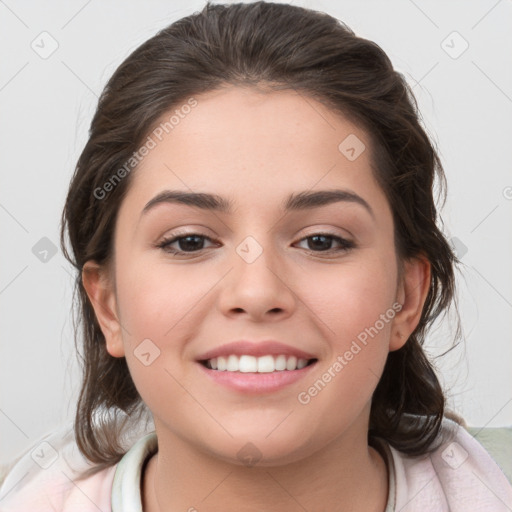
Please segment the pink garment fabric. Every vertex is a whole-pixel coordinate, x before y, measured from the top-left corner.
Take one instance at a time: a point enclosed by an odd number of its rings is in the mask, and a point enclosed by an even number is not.
[[[62,432],[44,438],[34,445],[16,464],[9,472],[0,489],[0,512],[142,512],[140,489],[140,478],[142,467],[146,458],[157,450],[156,434],[152,433],[140,437],[119,463],[81,481],[75,480],[79,472],[91,466],[79,452],[69,429],[67,435],[62,436]],[[389,497],[385,512],[504,512],[512,510],[512,487],[498,466],[486,451],[467,431],[446,418],[443,422],[443,432],[453,435],[430,454],[418,457],[410,457],[396,450],[383,441],[379,443],[387,460],[389,471]]]

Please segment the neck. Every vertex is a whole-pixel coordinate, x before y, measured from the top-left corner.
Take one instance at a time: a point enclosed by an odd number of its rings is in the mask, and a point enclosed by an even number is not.
[[[149,461],[143,476],[142,498],[144,512],[168,512],[173,511],[206,512],[222,510],[226,512],[247,512],[257,510],[288,512],[303,510],[314,512],[319,510],[381,512],[385,510],[388,493],[388,479],[385,461],[378,452],[368,445],[366,433],[355,436],[348,432],[336,439],[322,450],[297,462],[279,466],[258,467],[258,465],[247,467],[222,461],[196,449],[167,431],[157,430],[159,450]]]

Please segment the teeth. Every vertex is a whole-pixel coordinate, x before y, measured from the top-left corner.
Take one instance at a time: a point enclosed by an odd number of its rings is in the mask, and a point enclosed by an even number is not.
[[[228,357],[227,362],[227,366],[226,370],[229,371],[237,371],[238,369],[238,357],[234,355],[232,355]]]
[[[275,358],[275,370],[280,371],[285,370],[287,361],[286,360],[286,356],[282,355],[280,355]]]
[[[296,369],[297,365],[297,358],[294,356],[290,356],[292,357],[287,358],[286,367],[287,370],[292,370]]]
[[[299,359],[297,363],[297,368],[300,369],[301,369],[307,365],[307,360],[303,359]]]
[[[248,373],[270,373],[276,371],[282,371],[284,370],[291,371],[304,368],[308,363],[308,359],[301,359],[294,356],[290,356],[280,355],[276,356],[268,355],[258,357],[247,355],[238,356],[236,355],[229,355],[228,357],[220,356],[207,361],[207,367],[213,370]]]
[[[267,373],[272,372],[275,370],[275,366],[274,357],[270,355],[266,356],[260,357],[257,360],[257,371],[260,373]],[[249,356],[241,356],[241,362],[244,357],[251,357]]]
[[[260,358],[256,358],[251,356],[245,355],[241,355],[238,364],[238,370],[245,373],[252,372],[258,372],[258,362]]]

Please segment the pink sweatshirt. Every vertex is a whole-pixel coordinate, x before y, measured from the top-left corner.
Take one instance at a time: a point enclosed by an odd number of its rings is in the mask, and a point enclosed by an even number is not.
[[[0,488],[0,512],[142,512],[140,483],[143,462],[157,450],[157,438],[154,432],[142,436],[133,445],[119,463],[80,481],[74,481],[79,471],[91,467],[78,450],[72,432],[68,427],[66,432],[61,431],[43,438],[21,457],[11,469]],[[488,453],[467,431],[446,418],[443,422],[443,431],[453,432],[453,437],[430,454],[419,457],[409,457],[381,441],[381,445],[389,468],[389,497],[385,512],[503,512],[512,510],[512,486]]]

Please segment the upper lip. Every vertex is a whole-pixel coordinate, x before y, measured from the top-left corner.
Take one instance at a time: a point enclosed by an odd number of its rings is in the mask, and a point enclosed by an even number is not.
[[[294,356],[300,359],[305,359],[310,360],[316,357],[309,353],[292,346],[279,342],[271,340],[258,342],[245,340],[239,340],[224,344],[201,354],[196,360],[203,361],[215,358],[221,356],[238,355],[236,356],[247,355],[258,357],[268,355],[279,355]]]

